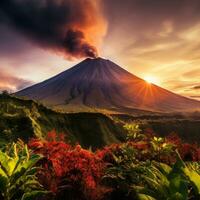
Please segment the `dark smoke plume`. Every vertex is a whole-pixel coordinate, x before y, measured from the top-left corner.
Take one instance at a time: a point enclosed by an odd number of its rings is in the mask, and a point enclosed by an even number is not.
[[[82,56],[86,57],[86,56],[95,58],[96,57],[98,56],[97,51],[97,49],[93,46],[88,43],[87,44],[84,40],[84,36],[83,32],[80,31],[68,30],[66,34],[65,39],[63,43],[65,49],[73,55],[77,55],[75,54],[79,53],[81,57]]]
[[[63,54],[66,58],[95,57],[97,56],[97,50],[95,46],[100,41],[106,30],[106,24],[100,12],[100,0],[0,0],[0,13],[1,19],[0,23],[5,23],[10,26],[11,26],[40,46],[57,52]]]

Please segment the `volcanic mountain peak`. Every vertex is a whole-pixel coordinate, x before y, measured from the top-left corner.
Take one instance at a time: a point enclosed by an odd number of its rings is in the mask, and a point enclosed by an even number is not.
[[[123,112],[130,112],[136,109],[140,109],[158,111],[174,111],[193,110],[200,109],[200,102],[180,96],[157,86],[153,84],[149,84],[145,81],[130,73],[111,61],[99,57],[94,59],[88,58],[71,68],[47,80],[32,86],[16,93],[17,96],[22,96],[41,101],[46,104],[52,106],[61,107],[67,110],[70,107],[79,108],[77,107],[97,108],[111,110],[115,110]]]
[[[94,62],[99,62],[110,61],[107,59],[105,59],[101,57],[97,57],[95,58],[87,58],[83,61]]]
[[[112,62],[110,60],[99,57],[95,58],[87,58],[77,65],[74,67],[79,66],[83,68],[85,69],[83,70],[86,70],[90,68],[90,70],[106,69],[113,68],[113,64],[114,65],[116,66],[114,67],[121,68]]]

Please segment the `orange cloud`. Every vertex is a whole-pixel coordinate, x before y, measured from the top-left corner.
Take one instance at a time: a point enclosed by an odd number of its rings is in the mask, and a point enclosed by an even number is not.
[[[17,90],[19,90],[28,86],[32,85],[34,83],[31,81],[19,78],[5,72],[2,72],[1,70],[0,77],[0,91],[4,90],[8,90],[9,92],[13,92]]]

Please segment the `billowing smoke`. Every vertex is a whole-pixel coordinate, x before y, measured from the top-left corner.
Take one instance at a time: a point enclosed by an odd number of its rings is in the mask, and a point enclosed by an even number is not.
[[[98,55],[96,47],[100,42],[106,31],[106,24],[101,12],[100,0],[0,0],[0,4],[1,24],[2,22],[12,27],[29,38],[32,42],[37,43],[40,47],[55,51],[56,53],[64,55],[67,59],[86,57],[95,57]]]
[[[75,31],[70,29],[70,30],[67,31],[65,38],[63,42],[64,48],[73,55],[81,54],[79,55],[82,56],[94,57],[94,58],[98,56],[97,49],[93,46],[85,41],[84,33],[80,31]]]

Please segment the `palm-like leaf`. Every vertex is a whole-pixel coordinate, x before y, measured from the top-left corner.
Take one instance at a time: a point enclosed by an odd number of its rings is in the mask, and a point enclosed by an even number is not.
[[[181,174],[176,171],[180,170],[176,168],[179,167],[176,165],[172,168],[165,164],[155,162],[151,162],[153,163],[144,171],[146,171],[144,175],[142,175],[142,176],[144,180],[144,185],[140,187],[133,186],[133,187],[137,192],[138,190],[139,198],[142,199],[147,198],[151,199],[152,198],[158,200],[166,199],[171,200],[187,200],[188,198],[188,189],[187,185],[188,185],[182,174]]]
[[[41,159],[41,156],[37,155],[32,155],[30,156],[28,149],[26,145],[24,145],[22,149],[17,149],[17,144],[13,144],[9,152],[4,152],[0,151],[0,193],[4,200],[17,200],[22,198],[23,199],[33,199],[33,197],[38,195],[44,193],[44,192],[36,177],[37,167],[35,167],[36,163]]]
[[[177,159],[182,171],[187,177],[195,192],[195,196],[196,195],[199,200],[200,198],[200,164],[198,163],[187,163],[189,164],[184,163],[177,151]]]

